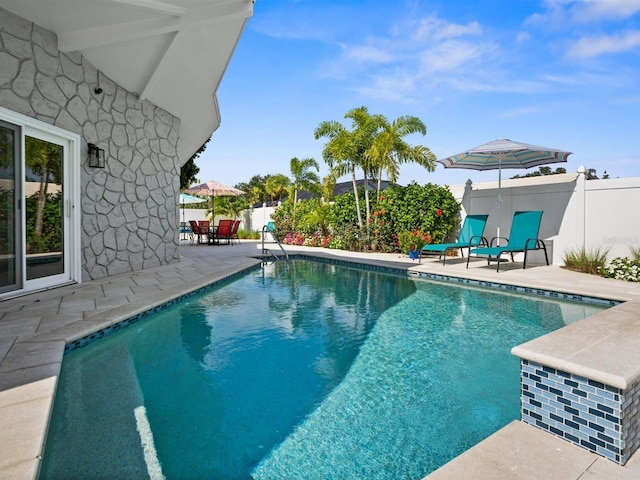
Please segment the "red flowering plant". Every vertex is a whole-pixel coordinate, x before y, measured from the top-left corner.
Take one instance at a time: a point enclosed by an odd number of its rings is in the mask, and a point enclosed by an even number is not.
[[[410,251],[419,251],[426,245],[432,243],[432,238],[430,234],[420,230],[408,231],[410,230],[404,230],[397,234],[398,246],[402,252],[407,253]]]
[[[394,251],[396,246],[393,236],[393,229],[391,216],[386,202],[384,196],[381,196],[379,200],[373,204],[372,217],[368,219],[365,230],[367,244],[365,248],[381,252],[390,252]]]

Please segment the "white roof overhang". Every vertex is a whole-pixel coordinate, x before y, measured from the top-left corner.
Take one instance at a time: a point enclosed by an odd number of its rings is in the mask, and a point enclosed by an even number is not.
[[[78,51],[100,71],[127,90],[136,93],[141,100],[147,100],[181,119],[180,140],[178,147],[181,163],[186,162],[220,125],[220,116],[216,93],[227,66],[247,21],[253,14],[253,0],[0,0],[0,6],[57,34],[59,49],[63,52]]]

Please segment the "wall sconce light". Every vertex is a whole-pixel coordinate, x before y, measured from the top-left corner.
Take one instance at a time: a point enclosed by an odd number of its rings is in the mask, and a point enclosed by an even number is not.
[[[88,161],[90,167],[99,168],[105,168],[105,150],[98,148],[95,144],[89,143],[88,146]]]

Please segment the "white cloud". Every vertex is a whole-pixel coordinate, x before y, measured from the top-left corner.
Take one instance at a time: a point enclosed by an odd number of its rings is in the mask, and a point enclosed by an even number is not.
[[[587,58],[609,53],[616,53],[628,51],[640,47],[640,30],[635,30],[613,35],[603,35],[591,37],[583,37],[573,44],[568,50],[568,56],[576,58]]]
[[[564,26],[568,21],[568,12],[564,5],[573,3],[573,0],[548,0],[544,2],[546,9],[542,12],[533,14],[526,18],[523,25],[532,26],[547,28],[555,28],[558,26]]]
[[[609,19],[625,19],[631,17],[640,11],[640,0],[583,0],[585,1],[576,2],[573,7],[573,17],[578,21],[585,22],[600,21],[604,18]]]
[[[385,63],[393,60],[394,56],[388,52],[380,48],[372,46],[363,46],[355,45],[353,46],[343,45],[343,54],[345,59],[350,60],[354,60],[360,62]]]
[[[495,51],[495,47],[485,44],[480,43],[476,44],[470,42],[455,40],[447,40],[423,51],[419,56],[422,73],[443,72],[447,72],[463,68],[482,59],[487,57]]]
[[[404,103],[411,103],[414,99],[414,94],[416,90],[415,78],[405,74],[399,73],[391,75],[380,75],[373,77],[372,81],[358,86],[352,89],[360,94],[369,97],[388,101]]]
[[[568,75],[548,74],[541,77],[544,81],[551,83],[570,86],[574,86],[582,83],[582,79],[578,76],[574,74],[575,75]]]
[[[631,17],[640,11],[640,0],[548,0],[544,2],[545,8],[543,12],[532,14],[525,20],[525,24],[534,25],[541,27],[565,28],[568,23],[587,23],[600,22],[604,20],[623,20]]]
[[[457,38],[469,35],[477,36],[482,34],[482,29],[480,25],[477,21],[471,22],[465,25],[452,23],[433,16],[423,18],[419,22],[418,27],[414,33],[414,40],[419,42],[433,40],[438,41],[453,38]]]
[[[458,24],[429,16],[416,20],[412,18],[407,23],[390,26],[387,36],[380,35],[352,44],[341,43],[342,55],[331,64],[323,66],[321,74],[343,79],[357,79],[357,84],[351,89],[363,95],[395,101],[411,101],[420,91],[423,96],[425,89],[433,90],[435,85],[455,85],[451,80],[462,75],[471,78],[477,68],[496,68],[496,53],[499,48],[497,44],[484,38],[481,26],[478,22]],[[474,82],[465,82],[465,91]],[[481,86],[482,90],[493,87]]]

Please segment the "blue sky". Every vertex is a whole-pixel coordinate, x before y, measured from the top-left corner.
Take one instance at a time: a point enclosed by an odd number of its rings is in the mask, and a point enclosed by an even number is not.
[[[333,119],[351,127],[343,115],[352,108],[365,105],[372,114],[384,114],[390,121],[402,115],[416,115],[427,125],[427,135],[406,137],[407,142],[427,146],[439,159],[498,138],[504,138],[571,151],[568,162],[549,166],[564,166],[570,173],[582,165],[613,177],[640,176],[640,0],[443,0],[431,1],[353,0],[258,0],[218,91],[222,123],[198,162],[200,181],[214,179],[230,185],[249,180],[254,175],[289,174],[290,158],[314,157],[320,164],[321,177],[329,172],[321,157],[325,139],[314,140],[313,132],[320,122]],[[433,173],[409,163],[402,166],[399,184],[415,182],[458,185],[470,178],[475,182],[497,180],[497,171],[481,172],[437,167]],[[503,178],[529,172],[524,170],[503,171]]]

